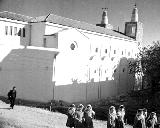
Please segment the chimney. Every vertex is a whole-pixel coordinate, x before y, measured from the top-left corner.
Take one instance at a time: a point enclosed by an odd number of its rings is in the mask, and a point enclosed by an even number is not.
[[[108,23],[108,19],[107,10],[109,9],[105,8],[102,8],[103,10],[101,23],[100,24],[96,24],[96,26],[104,27],[105,28],[109,29],[113,29],[113,26],[109,24]]]
[[[108,19],[107,12],[107,8],[102,8],[103,10],[101,23],[100,24],[96,24],[96,26],[104,27],[105,28],[108,24]]]
[[[138,22],[138,10],[136,6],[136,3],[135,6],[132,12],[131,21],[132,22]]]
[[[107,12],[106,7],[102,14],[102,19],[101,24],[106,24],[104,25],[108,24],[108,19]]]

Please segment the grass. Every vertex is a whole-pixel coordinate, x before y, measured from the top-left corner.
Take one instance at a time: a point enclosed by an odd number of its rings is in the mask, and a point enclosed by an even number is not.
[[[9,109],[9,104],[3,103],[5,102],[0,101],[0,128],[66,128],[65,124],[67,119],[67,116],[64,114],[56,112],[51,112],[47,110],[41,108],[31,107],[26,106],[16,105],[13,110],[11,109]],[[94,126],[97,128],[105,128],[106,126],[106,121],[104,121],[94,120]]]

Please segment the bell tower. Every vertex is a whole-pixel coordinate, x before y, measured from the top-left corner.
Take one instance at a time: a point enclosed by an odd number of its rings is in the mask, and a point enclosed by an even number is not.
[[[125,25],[125,35],[130,37],[136,40],[141,43],[143,38],[143,24],[142,23],[138,21],[138,10],[136,6],[136,3],[132,12],[131,21],[130,22],[126,22]]]

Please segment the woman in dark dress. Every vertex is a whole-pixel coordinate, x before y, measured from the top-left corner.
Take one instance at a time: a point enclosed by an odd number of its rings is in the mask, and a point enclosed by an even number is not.
[[[86,128],[94,128],[93,123],[93,119],[95,115],[95,113],[92,109],[92,107],[89,103],[85,109],[84,114],[85,123],[84,121],[85,127]]]
[[[147,128],[154,128],[157,123],[157,117],[155,112],[152,112],[146,121],[146,124]]]
[[[75,128],[84,128],[84,114],[83,110],[84,106],[81,104],[79,104],[75,112]]]
[[[137,113],[135,117],[133,128],[146,128],[145,119],[143,112],[143,109],[138,109]]]
[[[72,104],[68,109],[68,111],[67,116],[68,116],[66,124],[67,127],[74,128],[75,126],[74,122],[75,120],[75,110],[76,108],[74,104]]]
[[[116,118],[117,120],[116,110],[114,106],[111,106],[109,109],[109,113],[108,117],[107,128],[116,128]]]
[[[125,124],[124,123],[123,116],[123,112],[122,114],[119,110],[117,113],[117,118],[115,120],[115,127],[118,128],[124,128]]]

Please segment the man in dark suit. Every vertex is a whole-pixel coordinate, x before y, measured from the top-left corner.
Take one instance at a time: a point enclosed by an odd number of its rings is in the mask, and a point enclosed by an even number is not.
[[[10,107],[13,109],[15,103],[16,95],[16,87],[14,85],[13,89],[8,92],[8,98],[10,101]]]

